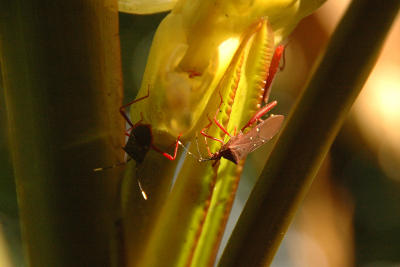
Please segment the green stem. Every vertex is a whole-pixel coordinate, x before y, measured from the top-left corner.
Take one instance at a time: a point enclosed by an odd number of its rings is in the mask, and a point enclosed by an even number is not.
[[[66,1],[0,0],[0,52],[9,130],[10,146],[13,161],[23,238],[28,266],[111,266],[110,238],[115,216],[110,210],[114,210],[118,181],[119,169],[94,173],[93,168],[110,165],[123,160],[123,122],[118,113],[118,108],[121,104],[122,88],[118,31],[117,0],[76,0]]]
[[[380,49],[400,7],[400,1],[396,0],[382,1],[378,0],[354,0],[335,32],[329,45],[326,53],[319,66],[288,119],[287,125],[284,129],[246,205],[219,264],[220,267],[241,266],[265,266],[270,263],[281,240],[298,207],[306,194],[309,187],[342,124],[374,65],[378,57]]]

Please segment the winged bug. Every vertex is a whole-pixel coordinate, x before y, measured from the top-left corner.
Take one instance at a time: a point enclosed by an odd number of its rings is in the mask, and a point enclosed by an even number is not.
[[[273,101],[262,108],[257,112],[253,116],[241,129],[238,134],[231,135],[221,124],[216,118],[216,115],[213,120],[209,119],[209,124],[203,128],[200,132],[205,138],[207,148],[209,156],[208,158],[203,158],[198,147],[197,136],[196,139],[197,147],[199,155],[198,161],[201,162],[215,160],[214,165],[222,158],[229,160],[236,164],[250,153],[267,143],[270,140],[277,134],[280,129],[284,119],[284,115],[272,115],[265,120],[260,119],[264,115],[277,105],[277,101]],[[226,134],[231,138],[226,143],[222,140],[209,135],[205,131],[210,128],[213,122]],[[214,153],[211,152],[207,143],[207,138],[220,142],[222,145],[218,151]],[[180,142],[178,142],[186,151],[190,155],[195,156]],[[258,121],[256,126],[244,133],[244,131]]]
[[[200,132],[205,138],[209,158],[202,158],[198,147],[199,158],[199,162],[213,160],[218,161],[222,158],[226,158],[236,164],[250,153],[263,145],[273,138],[280,129],[284,119],[284,115],[272,115],[265,120],[260,119],[277,104],[276,100],[272,102],[267,104],[256,112],[253,116],[242,128],[236,136],[236,132],[232,135],[226,130],[216,118],[216,115],[213,120],[209,119],[209,124],[203,128]],[[268,99],[272,82],[275,75],[279,68],[281,71],[285,65],[285,45],[278,45],[275,50],[269,66],[268,72],[265,83],[262,99],[265,104]],[[231,138],[226,143],[222,140],[209,135],[205,131],[210,128],[213,122],[226,134]],[[219,142],[223,145],[216,153],[211,153],[206,137]],[[179,143],[190,155],[194,156],[180,141]],[[244,133],[244,131],[258,121],[256,126],[250,129],[248,132]],[[283,58],[283,66],[279,66],[282,56]],[[223,101],[221,94],[220,95],[221,101],[220,106],[222,105]],[[198,146],[197,137],[196,138],[197,147]],[[220,109],[218,108],[217,115]]]
[[[284,120],[284,115],[272,115],[265,120],[261,119],[264,115],[277,105],[277,101],[273,101],[262,108],[253,115],[253,116],[238,133],[231,136],[227,130],[218,121],[214,116],[214,123],[226,134],[230,137],[229,141],[225,143],[220,139],[210,136],[204,132],[211,126],[212,121],[204,128],[201,130],[201,134],[206,137],[222,143],[221,148],[216,153],[211,153],[207,144],[207,149],[209,153],[209,158],[200,158],[199,161],[215,160],[219,160],[223,157],[231,161],[236,164],[250,153],[269,141],[277,134]],[[262,98],[265,104],[269,96],[271,84],[278,69],[282,70],[285,65],[285,45],[278,45],[274,53],[270,64]],[[256,123],[254,122],[259,122],[256,126],[250,129],[248,132],[244,133],[245,129]],[[279,67],[280,60],[283,55],[283,65]]]
[[[163,151],[161,149],[154,145],[153,141],[152,128],[150,124],[146,124],[142,123],[143,119],[143,115],[141,112],[141,119],[137,122],[134,125],[125,112],[125,109],[130,106],[149,97],[149,87],[146,95],[134,100],[120,107],[119,112],[124,118],[131,127],[126,131],[125,135],[128,136],[128,140],[126,144],[122,149],[128,154],[129,158],[124,162],[120,162],[113,165],[107,167],[99,168],[94,169],[94,171],[100,171],[120,166],[125,164],[133,158],[137,163],[137,164],[141,164],[144,160],[146,155],[151,148],[165,157],[170,160],[175,160],[177,155],[179,141],[181,134],[178,136],[174,146],[174,151],[173,155]],[[138,185],[144,199],[147,200],[148,198],[139,180],[138,181]]]
[[[281,127],[284,117],[283,115],[272,115],[264,121],[260,118],[278,104],[274,101],[261,108],[242,128],[238,134],[231,135],[214,116],[213,121],[209,119],[210,123],[200,131],[203,136],[219,142],[223,145],[221,147],[216,153],[211,153],[207,144],[207,148],[210,157],[206,158],[200,157],[199,161],[204,161],[215,160],[216,162],[223,158],[227,159],[236,164],[250,153],[260,147],[274,137]],[[214,137],[207,134],[206,131],[211,126],[213,122],[226,134],[231,138],[225,144],[223,140]],[[256,126],[250,129],[248,132],[244,133],[244,131],[258,121]]]

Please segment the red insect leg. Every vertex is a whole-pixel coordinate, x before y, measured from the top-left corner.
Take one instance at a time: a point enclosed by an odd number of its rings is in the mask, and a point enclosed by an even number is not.
[[[279,70],[282,71],[285,69],[286,65],[286,48],[288,44],[287,43],[284,47],[284,49],[282,53],[282,64],[283,65],[279,66]]]
[[[143,121],[143,114],[142,112],[140,113],[141,119],[128,129],[126,130],[125,135],[129,137],[130,135],[130,131],[138,125]]]
[[[226,134],[230,137],[232,137],[229,133],[224,127],[217,119],[217,116],[220,111],[221,106],[223,102],[223,98],[221,94],[221,92],[219,92],[220,100],[221,100],[218,108],[215,115],[213,120],[212,122],[209,117],[208,120],[209,120],[209,124],[204,127],[200,132],[205,138],[205,141],[208,152],[208,153],[211,157],[213,155],[210,150],[206,138],[210,138],[211,139],[219,142],[224,145],[224,141],[218,138],[214,137],[210,135],[205,132],[206,128],[208,130],[211,126],[213,121],[215,121],[214,122],[218,128],[219,128]],[[236,127],[235,129],[235,135],[236,133]]]
[[[277,105],[277,101],[273,101],[262,108],[254,115],[253,116],[248,122],[241,130],[242,132],[247,128],[249,127],[258,120],[264,115]]]
[[[131,129],[135,126],[134,125],[126,114],[125,112],[125,108],[129,106],[146,98],[149,97],[149,86],[148,89],[147,95],[144,96],[134,100],[120,107],[120,113],[125,119],[131,127],[130,129]],[[137,125],[137,124],[138,123],[134,124]]]
[[[283,53],[284,53],[285,46],[283,45],[278,45],[275,51],[271,61],[266,82],[264,89],[263,100],[265,102],[267,102],[270,90],[270,87],[272,83],[274,77],[276,73],[279,68],[279,63]]]
[[[219,139],[209,135],[205,132],[206,128],[207,130],[211,127],[212,123],[211,119],[209,118],[208,117],[209,121],[209,124],[203,128],[200,132],[202,135],[206,137],[219,142],[223,144],[224,143],[223,140]]]
[[[219,122],[216,118],[217,117],[214,117],[214,121],[217,126],[226,134],[230,137],[232,137],[229,133]]]
[[[218,108],[214,117],[214,121],[219,128],[224,131],[224,133],[228,134],[229,137],[230,135],[226,130],[219,122],[216,118],[220,110],[220,108],[223,102],[223,98],[221,94],[221,92],[219,92],[220,100],[221,100]],[[212,123],[212,122],[208,116],[209,124],[204,127],[200,132],[202,135],[206,137],[224,144],[223,140],[219,139],[209,135],[205,132],[206,128],[207,130],[211,127]]]
[[[205,142],[206,146],[209,156],[213,155],[212,154],[208,145],[207,138],[209,138],[216,141],[221,142],[219,143],[224,144],[223,140],[219,139],[209,135],[205,132],[206,128],[207,130],[211,127],[212,123],[212,121],[208,116],[209,124],[204,127],[200,132],[205,138]]]
[[[182,134],[180,134],[177,138],[175,145],[174,154],[173,156],[167,153],[162,151],[162,150],[158,148],[153,144],[151,144],[151,147],[157,152],[161,154],[168,159],[171,160],[171,161],[176,159],[177,153],[179,142],[179,140]]]
[[[218,118],[216,118],[219,112],[220,112],[220,108],[223,102],[223,98],[220,92],[219,93],[219,94],[221,101],[218,108],[216,113],[214,117],[214,121],[217,126],[226,134],[230,137],[232,136],[229,133],[217,119]]]

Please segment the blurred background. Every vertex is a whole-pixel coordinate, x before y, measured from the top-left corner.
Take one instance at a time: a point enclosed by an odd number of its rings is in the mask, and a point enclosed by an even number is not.
[[[385,45],[378,62],[356,102],[348,119],[333,145],[312,186],[309,193],[290,228],[271,266],[400,266],[400,48],[400,19],[399,15]],[[317,12],[303,20],[287,40],[286,63],[285,69],[277,74],[270,98],[278,100],[279,104],[274,113],[287,115],[294,102],[312,72],[312,68],[326,45],[334,29],[350,1],[346,0],[332,0],[327,2]],[[7,144],[7,117],[0,77],[0,267],[24,266],[18,221],[18,213],[11,159]],[[145,16],[137,16],[120,13],[120,30],[125,92],[125,102],[134,98],[140,85],[151,41],[158,24],[166,14],[160,14]],[[271,148],[271,144],[251,154],[246,165],[223,242],[225,242],[266,160],[264,156]],[[349,42],[348,49],[358,49]]]

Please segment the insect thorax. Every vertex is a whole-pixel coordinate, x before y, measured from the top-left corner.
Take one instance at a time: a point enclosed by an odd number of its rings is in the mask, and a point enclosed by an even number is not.
[[[150,149],[152,143],[152,139],[151,126],[146,124],[140,124],[133,128],[126,144],[124,148],[123,148],[130,157],[134,159],[138,163],[143,162],[145,157],[147,153]]]

